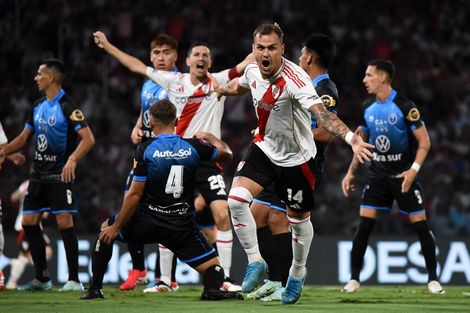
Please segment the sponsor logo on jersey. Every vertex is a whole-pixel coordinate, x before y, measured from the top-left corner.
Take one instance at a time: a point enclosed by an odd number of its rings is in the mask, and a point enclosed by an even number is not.
[[[39,134],[41,135],[37,136],[37,147],[38,151],[42,152],[46,150],[48,146],[48,144],[46,136],[43,134]]]
[[[263,98],[262,100],[258,100],[255,98],[253,98],[253,102],[254,106],[256,106],[261,109],[263,109],[267,111],[279,111],[280,109],[279,105],[275,103],[268,103],[263,101]]]
[[[55,116],[53,115],[51,116],[50,116],[48,120],[48,124],[51,126],[54,126],[55,125],[57,120]]]
[[[177,97],[175,98],[175,102],[178,104],[201,104],[204,99],[208,100],[210,99],[210,95],[209,94],[204,96],[188,97]]]
[[[175,152],[169,150],[163,151],[156,150],[153,155],[154,159],[155,157],[164,158],[171,158],[173,159],[184,158],[191,155],[191,149],[180,149],[177,153],[173,153]]]
[[[70,117],[71,120],[74,121],[83,121],[84,119],[83,113],[78,109],[77,109],[73,111]]]
[[[322,95],[320,98],[326,108],[331,107],[336,105],[336,101],[329,95]]]
[[[390,141],[387,136],[381,135],[377,137],[375,141],[375,145],[378,151],[379,151],[382,153],[383,153],[387,152],[390,148]]]
[[[144,113],[143,111],[143,116],[142,121],[144,126],[148,128],[150,128],[150,115],[148,110],[147,109]]]
[[[179,87],[181,88],[176,89],[176,93],[177,92],[183,93],[184,91],[184,87]]]
[[[409,112],[406,118],[410,121],[414,122],[420,119],[420,113],[418,109],[416,108],[412,108]]]
[[[256,81],[254,81],[251,85],[252,88],[255,89],[256,89]]]

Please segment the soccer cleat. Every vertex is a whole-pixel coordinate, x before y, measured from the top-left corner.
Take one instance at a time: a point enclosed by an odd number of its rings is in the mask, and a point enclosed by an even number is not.
[[[17,289],[17,290],[22,291],[30,291],[34,290],[43,291],[51,290],[53,286],[51,280],[48,281],[43,283],[36,279],[25,285],[18,286]]]
[[[179,286],[176,284],[177,289],[173,289],[173,287],[169,286],[165,283],[163,281],[159,281],[152,287],[151,287],[144,289],[143,293],[152,292],[170,292],[179,290]],[[172,284],[173,286],[173,283]]]
[[[230,300],[244,300],[244,297],[236,292],[227,291],[215,290],[207,290],[209,291],[204,291],[201,296],[201,300],[209,301]]]
[[[134,290],[136,286],[136,285],[141,283],[146,284],[148,281],[147,271],[146,270],[140,271],[136,269],[132,269],[129,273],[129,275],[126,281],[120,286],[120,290]]]
[[[357,280],[351,279],[341,290],[341,292],[346,292],[350,293],[351,292],[355,292],[360,290],[360,284]]]
[[[442,287],[440,283],[438,281],[434,280],[428,283],[428,288],[430,292],[430,293],[435,294],[445,294],[445,292]]]
[[[254,290],[258,284],[258,282],[259,278],[267,272],[268,268],[267,263],[266,263],[263,258],[262,262],[255,262],[248,264],[246,274],[242,284],[242,291],[246,293],[250,292]]]
[[[89,289],[87,292],[80,296],[80,299],[86,300],[93,299],[104,299],[104,296],[102,290],[97,288],[93,288],[95,289]]]
[[[282,297],[282,293],[283,293],[285,289],[283,286],[276,291],[270,295],[260,299],[260,301],[281,301]]]
[[[176,282],[171,282],[171,285],[172,291],[177,291],[179,290],[179,286],[177,282],[175,281]]]
[[[305,272],[304,276],[300,279],[296,279],[289,275],[286,285],[285,289],[282,293],[281,300],[281,304],[285,305],[288,304],[293,304],[297,302],[300,297],[302,290],[303,285],[305,281],[307,273],[307,269],[305,267]]]
[[[234,291],[237,292],[242,291],[242,289],[240,285],[236,284],[234,280],[228,277],[226,277],[224,282],[221,287],[220,290],[230,291]]]
[[[5,281],[5,277],[2,270],[0,270],[0,290],[1,292],[4,288]]]
[[[281,282],[275,281],[270,281],[269,279],[265,279],[264,282],[266,283],[254,292],[248,294],[246,298],[253,299],[258,299],[266,297],[272,294],[281,288],[282,288],[282,286]]]
[[[83,291],[84,289],[83,284],[79,282],[73,281],[69,281],[58,291]]]

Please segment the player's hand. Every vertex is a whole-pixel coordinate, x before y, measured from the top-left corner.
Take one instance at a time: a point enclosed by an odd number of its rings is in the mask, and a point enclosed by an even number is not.
[[[401,192],[404,193],[408,192],[411,186],[411,185],[415,178],[417,174],[417,171],[411,168],[409,170],[405,171],[395,177],[398,178],[403,178],[403,181],[401,187]]]
[[[213,77],[210,73],[207,73],[207,74],[210,80],[211,78],[212,85],[216,94],[218,100],[220,100],[222,96],[223,95],[219,93],[220,83],[215,79],[217,78]]]
[[[114,228],[114,223],[113,225],[103,228],[99,236],[99,241],[108,245],[111,245],[113,241],[118,235],[120,231],[120,230],[115,227]]]
[[[348,193],[349,191],[353,191],[355,190],[354,179],[355,178],[353,174],[352,174],[348,171],[345,177],[343,178],[342,183],[342,189],[343,193],[347,198],[349,194]]]
[[[22,165],[24,164],[26,159],[24,155],[20,153],[14,153],[14,154],[9,156],[8,158],[17,166]]]
[[[71,156],[68,159],[67,163],[65,165],[61,174],[61,181],[65,182],[66,183],[70,183],[74,178],[75,180],[75,171],[77,164],[75,159]]]
[[[359,162],[364,163],[364,160],[370,161],[369,157],[373,157],[373,154],[368,150],[375,148],[375,146],[371,144],[364,142],[361,136],[360,135],[361,129],[360,125],[356,130],[351,139],[351,146],[355,155],[358,158]]]
[[[102,48],[108,43],[108,41],[105,35],[100,31],[98,31],[93,33],[94,39],[95,44],[99,47]]]
[[[131,134],[131,138],[132,142],[136,145],[140,144],[142,142],[143,132],[141,128],[139,127],[134,127]]]

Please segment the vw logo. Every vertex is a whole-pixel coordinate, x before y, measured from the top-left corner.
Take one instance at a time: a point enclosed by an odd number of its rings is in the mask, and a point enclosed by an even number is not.
[[[41,152],[42,152],[46,150],[48,145],[47,143],[47,139],[45,135],[44,134],[40,134],[37,138],[37,149]]]
[[[150,128],[149,117],[150,119],[149,112],[147,109],[144,113],[143,111],[143,121],[142,121],[144,125],[146,128]]]
[[[383,135],[381,135],[377,137],[375,141],[375,145],[378,151],[383,153],[387,152],[390,148],[390,143],[389,138]]]

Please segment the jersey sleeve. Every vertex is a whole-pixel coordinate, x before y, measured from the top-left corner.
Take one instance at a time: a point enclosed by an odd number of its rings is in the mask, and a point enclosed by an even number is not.
[[[25,126],[27,128],[33,132],[35,132],[34,123],[34,111],[37,106],[38,105],[40,101],[36,101],[30,110],[26,121]]]
[[[239,85],[244,88],[246,89],[250,89],[250,80],[252,80],[251,76],[254,69],[257,69],[258,67],[257,63],[253,63],[249,65],[248,65],[245,70],[243,74],[240,78],[239,81]]]
[[[88,127],[88,125],[82,112],[73,101],[70,98],[62,104],[62,110],[65,116],[68,120],[74,130],[77,131],[82,128],[87,127]]]
[[[4,131],[1,122],[0,124],[0,145],[7,143],[8,141]]]
[[[166,90],[168,90],[171,79],[174,75],[178,75],[180,73],[174,72],[168,72],[159,70],[155,70],[157,69],[151,67],[147,67],[147,71],[146,73],[147,77],[151,80],[156,84],[162,87]]]
[[[424,121],[421,119],[421,115],[419,110],[415,104],[411,101],[406,101],[403,107],[402,111],[404,116],[405,116],[406,122],[408,126],[412,131],[418,128],[423,125],[424,125]]]
[[[295,99],[307,110],[314,105],[318,104],[323,103],[316,91],[310,79],[306,79],[304,76],[301,80],[293,81],[287,85],[289,91],[292,95],[294,99]],[[302,76],[297,76],[300,77]]]
[[[226,70],[216,73],[212,74],[212,76],[216,78],[216,79],[219,84],[223,84],[227,83],[232,79],[236,77],[230,78],[229,74],[230,70]]]
[[[217,155],[218,150],[217,149],[217,148],[207,141],[202,139],[192,138],[187,138],[189,139],[184,139],[182,140],[187,140],[196,150],[198,153],[200,157],[201,161],[213,161]]]
[[[144,156],[145,150],[148,145],[149,144],[143,143],[138,146],[135,153],[134,160],[133,171],[134,173],[133,180],[138,181],[147,181],[147,165],[145,161],[144,160]]]

